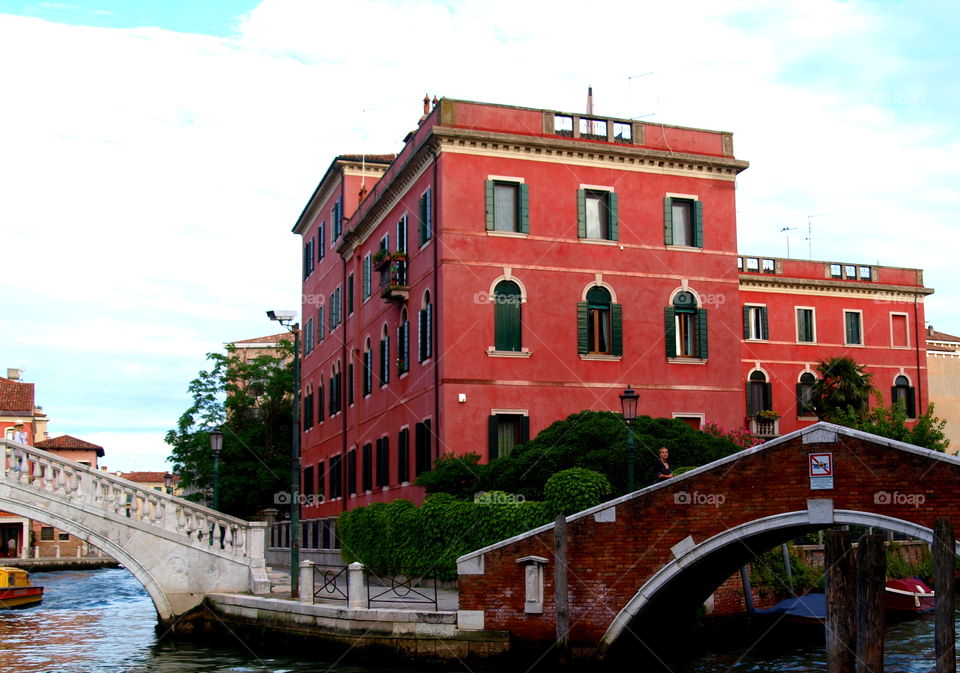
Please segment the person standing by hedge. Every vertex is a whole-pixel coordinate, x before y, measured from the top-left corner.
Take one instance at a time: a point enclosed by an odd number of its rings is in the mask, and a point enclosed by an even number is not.
[[[659,450],[659,454],[658,459],[655,464],[655,477],[654,482],[655,484],[660,483],[669,478],[673,477],[673,474],[669,465],[669,451],[666,446],[662,446]]]

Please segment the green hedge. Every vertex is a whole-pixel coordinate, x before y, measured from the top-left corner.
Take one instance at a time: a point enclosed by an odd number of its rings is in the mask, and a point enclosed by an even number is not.
[[[431,494],[420,508],[407,500],[376,504],[343,513],[338,519],[337,528],[342,557],[348,562],[358,561],[385,573],[408,572],[424,572],[441,579],[456,579],[456,559],[464,554],[514,536],[553,521],[556,512],[568,513],[600,504],[610,491],[609,483],[603,475],[588,470],[574,469],[555,474],[547,490],[552,499],[547,502],[525,500],[522,496],[496,491],[477,493],[473,501],[460,500],[446,493]]]

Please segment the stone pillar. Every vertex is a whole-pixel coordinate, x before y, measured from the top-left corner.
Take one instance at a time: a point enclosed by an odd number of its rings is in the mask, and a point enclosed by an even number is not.
[[[309,560],[305,560],[300,563],[299,598],[300,602],[311,604],[314,602],[314,563]]]
[[[348,605],[349,609],[365,609],[367,606],[367,590],[365,573],[363,563],[355,562],[348,565],[348,594],[349,598]]]
[[[248,523],[248,536],[246,554],[251,559],[251,567],[265,567],[266,534],[268,529],[268,523],[260,521],[252,521]]]

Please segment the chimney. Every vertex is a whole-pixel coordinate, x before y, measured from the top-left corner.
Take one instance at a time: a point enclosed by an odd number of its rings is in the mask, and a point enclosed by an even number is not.
[[[430,99],[429,94],[425,94],[423,101],[423,114],[425,118],[430,112]]]
[[[14,381],[21,381],[22,375],[22,370],[18,368],[7,368],[7,378]]]

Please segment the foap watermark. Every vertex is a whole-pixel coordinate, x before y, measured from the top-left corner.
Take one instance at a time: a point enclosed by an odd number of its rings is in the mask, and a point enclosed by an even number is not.
[[[297,493],[297,500],[299,505],[308,507],[317,505],[323,502],[323,498],[314,494]],[[292,494],[286,491],[274,492],[273,502],[277,505],[288,505],[292,504],[293,498]]]
[[[518,295],[509,295],[490,293],[491,292],[477,291],[473,297],[473,303],[478,304],[518,304],[522,303],[522,298]]]
[[[326,297],[322,294],[302,294],[302,305],[315,306],[319,307],[324,305],[326,302]]]
[[[724,504],[726,499],[724,493],[701,493],[697,491],[692,492],[680,491],[674,494],[674,503],[680,505],[705,505],[717,508]]]
[[[474,504],[491,505],[498,505],[519,504],[525,502],[526,498],[521,494],[514,494],[498,491],[484,491],[474,494]]]
[[[713,305],[718,307],[724,305],[727,301],[726,295],[721,293],[700,293],[700,297],[701,305],[704,307]]]
[[[892,492],[882,491],[874,493],[874,504],[881,505],[903,505],[912,506],[917,509],[925,503],[925,495],[921,493],[903,493],[896,491]]]

